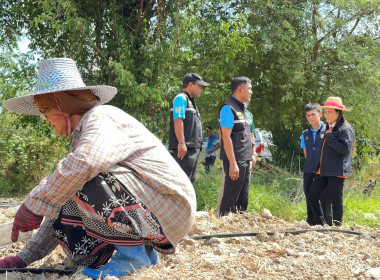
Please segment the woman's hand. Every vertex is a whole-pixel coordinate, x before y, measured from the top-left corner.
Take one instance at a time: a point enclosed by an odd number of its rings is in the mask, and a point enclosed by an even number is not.
[[[43,219],[43,216],[38,216],[36,215],[27,208],[24,203],[23,203],[18,210],[15,216],[13,224],[11,238],[12,242],[16,242],[18,240],[19,232],[19,231],[24,232],[30,231],[39,228],[41,223]]]
[[[23,268],[27,266],[26,264],[20,257],[16,256],[8,256],[10,257],[5,257],[1,259],[0,260],[0,268]]]

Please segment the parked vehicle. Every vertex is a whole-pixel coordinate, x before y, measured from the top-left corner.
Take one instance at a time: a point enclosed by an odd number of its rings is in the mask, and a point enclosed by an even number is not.
[[[261,128],[256,128],[255,131],[256,148],[256,152],[258,155],[258,157],[267,161],[272,161],[272,155],[270,149],[271,146],[273,145],[271,140],[272,136],[271,132],[264,130],[259,129]],[[206,134],[203,132],[203,136],[202,147],[204,150],[207,146],[207,142],[208,138]]]
[[[270,147],[273,145],[271,140],[272,136],[271,132],[257,128],[255,128],[256,151],[256,154],[257,152],[259,158],[269,161],[272,161],[272,153],[271,155]]]

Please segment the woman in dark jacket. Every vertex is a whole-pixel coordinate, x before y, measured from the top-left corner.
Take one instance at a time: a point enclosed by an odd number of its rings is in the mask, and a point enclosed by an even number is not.
[[[330,128],[326,131],[322,146],[320,165],[309,192],[307,198],[311,206],[317,224],[322,225],[327,224],[331,226],[333,221],[336,226],[341,226],[343,218],[343,189],[345,178],[351,175],[351,167],[352,149],[354,138],[354,131],[350,124],[345,119],[342,111],[351,111],[342,104],[341,98],[337,97],[329,97],[323,106],[319,106],[324,109],[324,116]],[[321,195],[325,190],[326,196],[332,203],[333,220],[325,221],[324,216],[319,202]]]

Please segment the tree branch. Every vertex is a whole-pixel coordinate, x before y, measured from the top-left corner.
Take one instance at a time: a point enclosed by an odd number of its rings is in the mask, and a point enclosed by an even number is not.
[[[164,18],[165,0],[158,0],[157,15],[157,30],[160,37],[161,37],[161,35],[160,33]]]
[[[139,11],[138,16],[138,22],[136,27],[136,31],[140,30],[142,21],[143,13],[144,4],[144,0],[141,0],[140,3]]]
[[[372,14],[376,9],[376,6],[375,8],[369,11],[361,11],[351,17],[350,18],[346,20],[345,24],[348,24],[346,23],[350,22],[356,18],[357,18],[360,20],[363,16]],[[328,36],[334,32],[335,32],[342,26],[336,26],[328,32],[318,40],[317,44],[319,44]],[[355,27],[356,29],[356,26]]]
[[[356,28],[361,19],[361,17],[357,18],[355,23],[353,27],[347,35],[348,36],[350,36]]]
[[[316,4],[312,3],[312,33],[315,40],[317,40],[317,26],[316,21],[316,17],[318,9],[318,7]],[[318,42],[318,40],[316,44],[314,44],[313,59],[314,60],[316,60],[318,56],[319,45]]]

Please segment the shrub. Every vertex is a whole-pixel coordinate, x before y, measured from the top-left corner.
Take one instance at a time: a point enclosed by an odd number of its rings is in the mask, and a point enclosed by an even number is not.
[[[0,162],[1,166],[0,177],[0,190],[2,195],[7,196],[23,195],[29,192],[34,186],[38,184],[43,177],[53,171],[59,159],[63,157],[67,151],[67,144],[62,139],[58,139],[55,135],[42,133],[40,130],[34,130],[30,128],[21,129],[12,127],[6,127],[1,130],[0,137]]]

